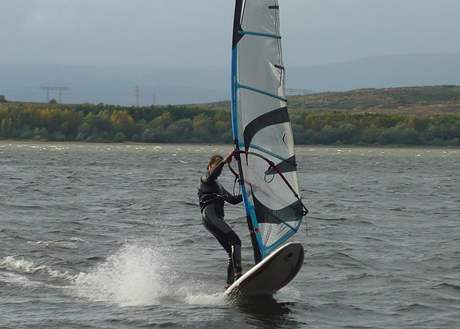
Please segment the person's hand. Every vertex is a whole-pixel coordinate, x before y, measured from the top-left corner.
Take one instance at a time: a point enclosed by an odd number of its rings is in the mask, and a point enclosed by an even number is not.
[[[228,163],[230,163],[234,155],[234,151],[232,151],[228,154],[227,154],[223,160],[223,162]]]

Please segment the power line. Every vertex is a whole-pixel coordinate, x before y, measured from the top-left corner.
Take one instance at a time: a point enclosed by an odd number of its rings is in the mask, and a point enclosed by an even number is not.
[[[45,91],[46,93],[46,102],[48,103],[50,100],[50,96],[51,92],[57,92],[58,96],[58,99],[59,103],[62,103],[62,94],[65,90],[66,91],[70,90],[70,88],[63,86],[41,86],[40,89]]]

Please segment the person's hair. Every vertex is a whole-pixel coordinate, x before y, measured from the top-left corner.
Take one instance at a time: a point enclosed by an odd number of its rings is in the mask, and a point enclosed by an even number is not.
[[[216,155],[218,154],[211,156],[208,163],[208,167],[209,167],[223,160],[223,157],[220,155]]]

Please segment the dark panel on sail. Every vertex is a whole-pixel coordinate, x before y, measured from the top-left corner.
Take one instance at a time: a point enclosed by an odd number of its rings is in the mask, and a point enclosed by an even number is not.
[[[259,223],[280,224],[284,222],[294,222],[300,220],[303,216],[303,207],[302,202],[298,201],[284,208],[278,210],[274,210],[269,208],[263,204],[253,195],[254,204],[256,213]]]
[[[295,155],[290,158],[283,161],[277,165],[276,164],[276,169],[272,167],[264,173],[267,175],[273,175],[278,173],[282,173],[293,172],[297,170],[297,165]]]
[[[244,141],[246,150],[248,149],[254,136],[261,130],[269,126],[289,122],[289,115],[286,107],[278,109],[266,113],[262,115],[255,119],[247,125],[244,131]]]

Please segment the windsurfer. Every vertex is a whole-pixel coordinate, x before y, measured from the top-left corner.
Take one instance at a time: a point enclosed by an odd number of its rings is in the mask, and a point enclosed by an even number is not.
[[[198,192],[199,201],[203,220],[203,224],[208,231],[212,233],[228,254],[227,285],[230,285],[241,276],[242,271],[241,262],[241,241],[238,236],[224,220],[224,201],[234,205],[242,202],[242,195],[235,196],[228,192],[217,180],[221,173],[225,164],[231,161],[233,155],[233,151],[224,158],[218,154],[211,157],[208,163],[206,175],[201,177],[201,183]]]

